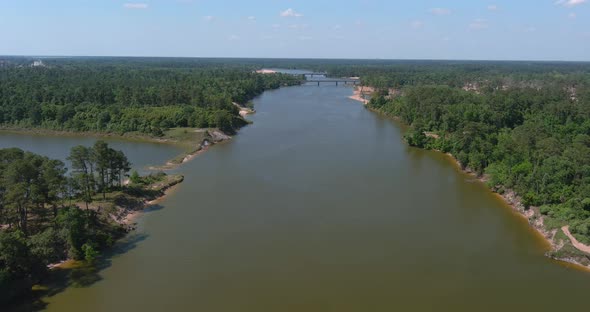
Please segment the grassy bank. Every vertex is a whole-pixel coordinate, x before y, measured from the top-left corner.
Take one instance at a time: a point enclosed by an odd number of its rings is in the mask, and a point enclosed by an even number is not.
[[[158,172],[143,176],[132,176],[128,184],[119,190],[107,193],[105,195],[99,194],[94,195],[88,209],[95,211],[103,222],[108,223],[115,227],[119,227],[125,232],[133,229],[134,216],[148,206],[152,202],[165,196],[168,189],[180,183],[184,180],[184,176],[180,175],[168,175],[162,172]],[[85,203],[77,203],[78,206],[85,207]]]
[[[110,138],[126,140],[126,141],[152,143],[165,144],[169,144],[181,147],[182,153],[169,160],[165,165],[153,168],[151,169],[170,169],[184,162],[189,157],[201,151],[210,145],[232,138],[220,130],[215,128],[199,128],[181,127],[168,129],[160,137],[138,132],[128,132],[123,134],[104,132],[83,132],[54,130],[41,128],[0,128],[0,131],[5,133],[28,134],[38,136],[56,136],[79,137]]]

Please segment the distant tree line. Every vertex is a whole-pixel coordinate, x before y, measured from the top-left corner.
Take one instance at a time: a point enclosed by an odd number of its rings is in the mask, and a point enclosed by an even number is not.
[[[126,156],[120,151],[113,150],[104,141],[97,141],[93,147],[78,146],[73,148],[69,158],[72,164],[72,173],[66,176],[67,171],[63,162],[14,148],[0,149],[0,306],[9,302],[15,298],[26,294],[31,290],[31,286],[47,274],[47,265],[67,258],[93,260],[100,250],[113,244],[116,237],[122,234],[122,228],[100,217],[96,210],[87,208],[95,195],[125,188],[122,181],[130,169],[130,164]],[[86,203],[84,208],[78,207],[77,203]]]
[[[222,64],[213,61],[173,59],[166,61],[157,59],[109,58],[75,58],[71,59],[43,59],[43,66],[9,66],[0,68],[0,126],[22,128],[38,127],[59,130],[109,132],[121,133],[132,132],[161,135],[164,130],[173,127],[216,127],[228,132],[244,125],[233,102],[244,104],[266,90],[299,83],[298,77],[283,74],[265,75],[253,72],[256,67],[236,63]]]

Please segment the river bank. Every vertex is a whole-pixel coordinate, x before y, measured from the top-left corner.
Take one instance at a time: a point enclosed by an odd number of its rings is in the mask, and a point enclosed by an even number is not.
[[[99,220],[105,223],[113,225],[112,235],[117,240],[135,229],[137,224],[137,219],[144,213],[145,209],[156,204],[165,198],[177,186],[184,181],[184,175],[169,175],[162,172],[143,176],[138,178],[137,182],[127,184],[123,189],[107,193],[104,195],[98,193],[88,205],[86,209],[94,212]],[[77,261],[73,259],[64,259],[57,263],[48,264],[48,268],[52,269],[68,267]],[[75,204],[79,207],[86,207],[86,203],[79,202]]]
[[[0,132],[19,134],[28,134],[43,137],[43,136],[60,137],[91,137],[99,139],[104,138],[118,139],[131,142],[150,143],[174,145],[181,148],[183,152],[165,162],[165,164],[160,166],[154,166],[147,168],[150,170],[168,170],[176,168],[179,165],[191,160],[197,155],[205,151],[210,145],[231,139],[231,137],[220,130],[215,128],[190,128],[172,128],[165,131],[163,135],[158,137],[136,132],[120,134],[115,133],[88,131],[83,132],[60,130],[55,130],[39,128],[0,128]],[[248,111],[250,115],[253,111]]]
[[[375,90],[371,87],[365,86],[355,86],[353,91],[353,95],[349,96],[349,98],[360,102],[364,104],[364,105],[368,104],[369,100],[368,101],[367,97],[370,97]]]
[[[75,204],[88,214],[92,214],[95,221],[100,224],[105,233],[111,237],[112,243],[96,252],[103,254],[92,260],[78,260],[69,258],[47,265],[48,271],[46,276],[37,284],[33,285],[31,293],[24,296],[17,301],[12,303],[7,307],[9,311],[39,311],[47,304],[41,298],[49,296],[71,285],[85,285],[90,282],[97,279],[97,272],[110,262],[113,255],[118,253],[121,246],[127,243],[116,243],[124,241],[129,233],[135,229],[137,219],[149,208],[157,204],[176,189],[178,185],[184,181],[184,175],[168,175],[161,172],[156,174],[152,174],[135,178],[135,182],[126,183],[122,189],[110,192],[104,195],[100,194],[95,195],[90,203],[79,202]]]
[[[479,175],[468,167],[462,165],[458,159],[453,155],[449,153],[445,153],[449,160],[454,163],[459,171],[468,175],[482,183],[501,200],[504,204],[526,220],[531,228],[547,243],[548,249],[545,255],[552,259],[572,264],[584,270],[590,270],[590,254],[585,250],[590,250],[590,246],[586,246],[579,242],[567,230],[567,225],[559,224],[559,226],[548,226],[547,217],[541,214],[539,207],[526,207],[522,202],[522,198],[513,190],[505,188],[502,186],[492,186],[488,184],[489,177],[485,175]],[[374,89],[369,87],[355,87],[354,93],[348,98],[361,102],[367,108],[372,111],[386,116],[403,124],[397,116],[392,116],[374,108],[368,106],[369,101],[365,96],[369,93],[366,89],[374,93]]]
[[[522,198],[514,190],[506,188],[502,186],[492,186],[487,182],[490,180],[488,175],[479,175],[469,167],[463,166],[455,156],[449,153],[444,153],[456,166],[457,170],[468,175],[484,185],[507,207],[516,213],[520,217],[524,218],[532,229],[547,243],[548,251],[544,254],[548,257],[555,260],[575,265],[584,270],[590,271],[590,255],[586,254],[590,247],[578,242],[567,230],[569,226],[548,226],[547,217],[541,214],[539,207],[532,206],[527,208],[523,203]]]

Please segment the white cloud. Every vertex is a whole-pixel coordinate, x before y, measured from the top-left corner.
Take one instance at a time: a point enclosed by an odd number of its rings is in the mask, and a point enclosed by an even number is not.
[[[488,24],[486,20],[484,19],[476,19],[471,23],[469,24],[469,28],[473,30],[479,30],[486,29],[488,28]]]
[[[214,20],[216,18],[213,16],[204,16],[203,19],[208,22],[210,22]]]
[[[301,17],[304,15],[295,11],[291,8],[290,8],[284,11],[280,12],[280,16],[283,17]]]
[[[254,16],[248,16],[247,19],[251,21],[256,21],[256,17]]]
[[[440,16],[445,15],[449,15],[453,12],[449,9],[445,8],[432,8],[430,11],[432,14]]]
[[[331,28],[334,30],[338,30],[342,29],[342,26],[338,24],[336,25],[335,25]]]
[[[146,9],[148,8],[148,4],[146,3],[126,3],[122,6],[127,9]]]
[[[239,36],[235,35],[230,35],[228,38],[228,40],[233,41],[239,40],[240,39]]]
[[[559,0],[554,3],[557,5],[568,7],[573,7],[578,5],[583,4],[587,2],[587,0]]]
[[[416,20],[412,22],[411,25],[412,28],[417,29],[421,28],[425,25],[424,24],[423,22],[419,20]]]
[[[497,11],[499,9],[497,5],[488,5],[487,8],[488,11]]]

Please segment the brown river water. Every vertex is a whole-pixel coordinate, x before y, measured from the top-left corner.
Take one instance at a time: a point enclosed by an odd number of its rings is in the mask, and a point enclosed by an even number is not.
[[[284,88],[267,92],[254,101],[257,113],[248,117],[255,123],[242,129],[232,141],[217,145],[176,170],[187,178],[174,192],[140,219],[138,229],[120,243],[117,251],[90,282],[67,288],[46,299],[48,311],[254,311],[549,311],[580,310],[590,306],[590,274],[543,257],[549,247],[529,225],[483,185],[459,171],[449,158],[439,153],[411,148],[404,144],[400,126],[366,109],[359,103],[347,98],[353,91],[345,86],[316,85]],[[131,160],[140,166],[160,163],[179,152],[166,145],[131,143]],[[47,149],[68,150],[55,141],[55,146],[42,148],[12,139],[15,135],[1,135],[0,145],[15,144],[41,153]]]

